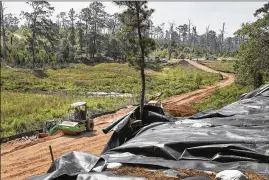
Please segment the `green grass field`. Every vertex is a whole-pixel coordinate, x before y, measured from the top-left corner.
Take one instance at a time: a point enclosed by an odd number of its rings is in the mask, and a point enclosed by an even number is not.
[[[219,71],[230,73],[235,73],[234,67],[235,63],[235,61],[234,60],[220,61],[216,61],[205,60],[201,61],[198,61],[202,64]]]
[[[69,67],[57,70],[49,69],[42,71],[35,71],[24,69],[11,69],[6,67],[1,69],[1,132],[2,136],[9,136],[14,134],[39,128],[42,128],[44,121],[49,119],[60,118],[65,114],[70,103],[78,101],[85,101],[89,103],[90,108],[97,109],[104,111],[114,110],[120,107],[136,103],[140,88],[140,83],[139,74],[134,68],[130,67],[126,64],[107,63],[94,66],[88,66],[84,64],[71,64]],[[173,66],[146,69],[147,76],[146,81],[146,96],[149,97],[157,93],[162,92],[163,94],[161,98],[194,90],[200,87],[194,82],[198,75],[201,79],[200,86],[213,84],[220,80],[219,74],[213,74],[198,70],[190,66],[182,66],[177,65]],[[102,97],[87,97],[79,96],[75,92],[88,92],[91,91],[121,92],[134,94],[135,98],[117,97],[112,98]]]
[[[43,71],[34,71],[22,69],[11,70],[6,68],[1,70],[1,90],[8,90],[24,92],[37,92],[54,91],[77,92],[102,91],[107,92],[117,92],[137,94],[140,92],[140,82],[139,73],[134,68],[130,67],[126,64],[107,63],[105,64],[101,64],[94,66],[89,66],[82,64],[72,64],[67,68],[55,70],[50,69]],[[167,68],[160,68],[160,70],[156,71],[149,69],[146,71],[147,75],[146,80],[147,92],[151,94],[163,92],[169,88],[169,95],[182,93],[196,88],[195,84],[192,82],[196,74],[199,74],[202,78],[201,85],[207,85],[212,84],[219,80],[219,75],[207,73],[188,66],[177,66],[179,65]]]
[[[125,106],[136,103],[133,99],[121,97],[87,97],[67,95],[50,95],[31,93],[24,93],[3,91],[1,94],[1,132],[2,136],[9,136],[18,133],[36,129],[42,128],[44,120],[61,118],[67,111],[70,104],[79,101],[86,101],[89,107],[94,110],[99,111],[105,112],[113,110],[118,109]]]
[[[249,87],[243,87],[239,85],[235,84],[232,85],[216,91],[213,95],[198,103],[192,104],[192,106],[200,111],[204,111],[209,109],[211,108],[215,109],[219,109],[229,104],[239,100],[241,94],[248,92],[250,92],[252,89]]]

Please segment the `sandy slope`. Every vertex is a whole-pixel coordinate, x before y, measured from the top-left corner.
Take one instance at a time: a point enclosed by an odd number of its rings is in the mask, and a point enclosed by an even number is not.
[[[27,177],[42,174],[50,167],[51,161],[49,150],[49,146],[51,144],[55,159],[65,153],[72,151],[79,151],[88,152],[96,155],[100,154],[111,134],[104,135],[101,128],[105,127],[115,120],[126,114],[135,107],[129,107],[119,111],[114,114],[106,115],[96,118],[94,132],[88,133],[84,133],[79,136],[63,136],[60,134],[42,139],[39,139],[35,141],[12,141],[1,145],[1,179],[5,180],[10,179],[24,179]],[[214,92],[218,88],[224,87],[232,84],[234,80],[234,76],[226,73],[221,73],[226,79],[216,85],[208,87],[184,94],[171,97],[163,101],[165,109],[183,107],[193,102],[198,101]],[[193,61],[188,61],[189,63],[198,68],[210,72],[220,73]]]

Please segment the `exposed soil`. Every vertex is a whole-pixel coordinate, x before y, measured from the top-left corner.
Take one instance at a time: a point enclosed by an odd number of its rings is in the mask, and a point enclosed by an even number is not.
[[[51,159],[49,151],[49,145],[51,145],[54,156],[55,159],[68,152],[77,151],[88,152],[97,155],[101,153],[111,134],[103,134],[102,129],[111,123],[134,109],[134,107],[127,107],[113,114],[105,115],[95,119],[95,131],[88,133],[83,133],[79,136],[64,136],[61,134],[31,141],[30,140],[24,141],[11,141],[1,145],[1,179],[5,180],[10,179],[16,180],[17,179],[24,179],[28,177],[45,173],[51,165]],[[180,110],[177,112],[180,116],[190,115],[196,112],[188,106],[191,103],[199,101],[214,92],[217,88],[221,88],[232,84],[234,80],[233,74],[221,73],[224,77],[226,79],[216,85],[207,87],[188,93],[171,97],[163,101],[164,108],[169,111]],[[192,61],[185,60],[194,66],[205,71],[219,73],[207,67]]]
[[[205,172],[193,169],[178,169],[178,171],[182,173],[182,176],[176,177],[171,177],[165,176],[163,172],[161,171],[149,171],[141,167],[129,166],[123,166],[117,169],[108,169],[108,171],[111,171],[119,175],[127,176],[144,177],[149,180],[178,180],[183,179],[189,177],[201,176],[205,176],[209,178],[211,180],[215,180],[216,173],[214,172],[209,172],[211,171]],[[254,172],[243,172],[248,178],[248,180],[269,180],[269,179],[265,177]]]

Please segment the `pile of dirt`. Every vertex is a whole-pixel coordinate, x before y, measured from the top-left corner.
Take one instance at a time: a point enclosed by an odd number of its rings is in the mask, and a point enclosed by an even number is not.
[[[209,178],[211,180],[215,180],[216,173],[215,172],[211,172],[201,171],[193,169],[178,169],[180,175],[181,174],[183,175],[179,177],[171,177],[167,176],[161,171],[150,171],[142,167],[135,166],[137,167],[131,166],[122,166],[122,167],[115,169],[108,169],[108,171],[111,171],[118,175],[132,176],[139,177],[144,177],[149,180],[178,180],[183,179],[189,177],[201,176],[205,176]],[[248,180],[269,180],[268,178],[258,174],[254,172],[243,172],[248,178]]]
[[[193,115],[199,112],[195,109],[187,105],[185,105],[179,104],[181,105],[173,104],[163,104],[163,107],[167,113],[168,112],[171,116],[172,115],[176,117],[185,117]]]

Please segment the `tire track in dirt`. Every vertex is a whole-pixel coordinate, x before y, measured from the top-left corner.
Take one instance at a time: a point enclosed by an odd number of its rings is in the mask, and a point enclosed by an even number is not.
[[[111,135],[111,133],[107,134],[103,134],[102,129],[111,123],[134,109],[134,107],[128,107],[115,112],[117,113],[102,116],[95,119],[95,132],[84,133],[79,136],[63,136],[60,134],[42,139],[33,142],[29,142],[12,141],[1,145],[1,179],[6,180],[11,179],[15,180],[20,179],[24,179],[28,177],[42,174],[47,171],[51,164],[51,159],[48,146],[51,145],[55,159],[68,152],[77,151],[87,152],[98,155],[100,154]],[[198,101],[214,92],[216,89],[227,86],[232,84],[234,80],[234,75],[226,73],[221,73],[225,79],[218,84],[201,89],[188,93],[175,96],[168,98],[162,102],[165,108],[171,105],[189,105],[190,103]],[[196,62],[187,60],[192,65],[198,68],[209,72],[220,73]]]

